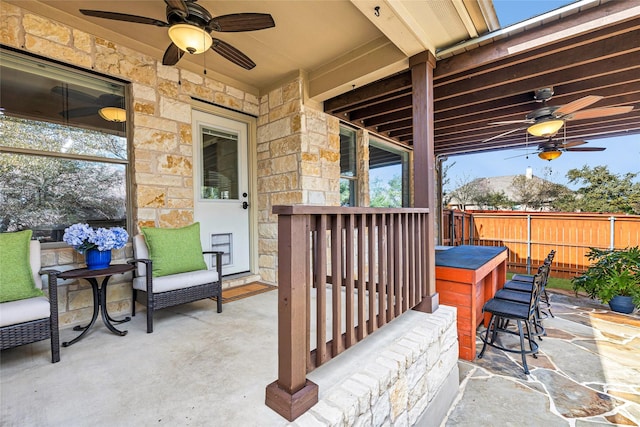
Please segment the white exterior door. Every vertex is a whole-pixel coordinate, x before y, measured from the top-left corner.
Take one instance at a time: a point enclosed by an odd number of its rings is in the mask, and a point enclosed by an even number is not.
[[[250,271],[250,248],[249,181],[247,149],[248,145],[248,125],[242,122],[202,112],[193,109],[192,118],[193,127],[194,173],[194,195],[195,199],[194,214],[195,221],[199,221],[201,226],[201,239],[204,250],[223,251],[223,276]]]

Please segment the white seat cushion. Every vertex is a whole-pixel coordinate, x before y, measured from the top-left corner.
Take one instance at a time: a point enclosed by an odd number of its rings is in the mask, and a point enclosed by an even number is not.
[[[175,274],[153,278],[153,292],[158,293],[200,285],[207,283],[216,282],[218,279],[218,274],[216,270],[198,270],[189,272]],[[133,288],[139,290],[146,291],[146,277],[144,276],[134,278],[133,283]]]
[[[50,307],[49,300],[45,297],[37,297],[20,300],[7,302],[0,304],[0,327],[12,325],[21,323],[50,317]]]

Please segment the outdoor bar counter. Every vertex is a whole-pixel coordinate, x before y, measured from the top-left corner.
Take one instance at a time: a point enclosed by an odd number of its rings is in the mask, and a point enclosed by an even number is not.
[[[495,247],[463,245],[436,250],[436,289],[439,295],[439,300],[441,304],[457,307],[457,327],[459,343],[459,357],[466,360],[473,360],[476,355],[476,329],[483,320],[482,308],[485,302],[494,296],[495,292],[502,287],[506,280],[506,275],[508,252],[507,247]],[[484,324],[488,324],[488,315]]]

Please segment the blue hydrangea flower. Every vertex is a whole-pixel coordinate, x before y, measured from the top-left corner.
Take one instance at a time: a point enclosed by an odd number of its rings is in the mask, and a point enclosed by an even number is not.
[[[96,249],[103,251],[114,249],[119,249],[125,246],[128,240],[128,233],[122,227],[114,227],[109,229],[103,228],[94,229],[87,224],[77,223],[65,229],[63,237],[63,241],[72,246],[79,252],[83,254],[90,249]]]

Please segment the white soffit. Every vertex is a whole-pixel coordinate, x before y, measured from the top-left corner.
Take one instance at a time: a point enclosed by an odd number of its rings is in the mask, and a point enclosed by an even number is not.
[[[405,54],[409,57],[427,50],[435,53],[436,49],[446,47],[458,42],[478,36],[470,16],[461,0],[350,0],[354,5],[388,38]]]

